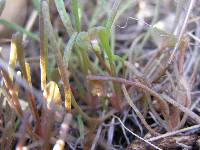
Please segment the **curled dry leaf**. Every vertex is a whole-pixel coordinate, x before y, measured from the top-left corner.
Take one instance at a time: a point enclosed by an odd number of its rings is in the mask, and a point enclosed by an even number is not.
[[[45,98],[47,101],[47,107],[50,108],[54,107],[56,104],[56,106],[60,106],[62,101],[61,100],[61,96],[60,91],[57,85],[54,81],[50,81],[47,85],[45,89],[43,94]]]
[[[6,0],[6,3],[3,11],[0,17],[0,19],[4,19],[8,21],[19,25],[23,25],[26,17],[27,9],[27,2],[29,1],[25,0]],[[13,30],[10,29],[2,25],[0,25],[0,37],[2,37],[6,38],[11,37]]]

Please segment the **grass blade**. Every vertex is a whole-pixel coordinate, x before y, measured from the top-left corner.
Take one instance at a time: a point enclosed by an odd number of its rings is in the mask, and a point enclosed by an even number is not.
[[[1,24],[7,27],[17,31],[21,33],[25,34],[36,41],[39,41],[39,37],[37,35],[26,30],[22,27],[14,23],[12,23],[3,19],[0,19],[0,24]]]
[[[52,47],[54,51],[55,56],[58,67],[62,82],[63,82],[65,98],[65,106],[67,111],[70,111],[71,109],[71,100],[72,96],[71,94],[71,90],[68,77],[69,77],[69,75],[66,69],[67,68],[64,62],[63,61],[61,53],[57,43],[57,40],[54,33],[52,25],[50,21],[49,7],[47,2],[46,1],[42,1],[42,12],[44,16],[44,20],[45,26],[47,29],[49,33],[49,39],[51,42]],[[59,1],[60,3],[60,0]]]
[[[114,23],[117,13],[119,6],[121,2],[121,0],[117,0],[119,1],[116,1],[109,15],[107,22],[106,27],[108,30],[109,31],[113,30],[112,29],[112,27]]]
[[[40,0],[32,0],[33,5],[35,9],[39,12],[40,10]]]
[[[80,114],[79,116],[78,114],[77,118],[79,126],[80,138],[83,139],[84,139],[84,127],[83,120]]]
[[[65,47],[64,53],[63,60],[66,65],[67,69],[68,68],[69,58],[70,60],[72,49],[73,48],[77,35],[77,33],[74,33],[71,37],[68,43],[67,44],[66,49]]]
[[[42,12],[42,6],[40,6],[40,11],[39,22],[40,38],[40,61],[41,77],[41,88],[43,91],[46,86],[46,80],[48,79],[46,79],[48,72],[47,65],[48,67],[48,32],[46,30],[44,22],[44,16]]]
[[[64,0],[54,0],[57,10],[66,29],[69,35],[73,35],[72,34],[74,31],[70,18],[69,14],[66,12],[65,5],[63,1]]]
[[[116,75],[115,74],[115,66],[113,62],[114,62],[114,58],[113,55],[109,42],[109,37],[108,32],[105,28],[101,28],[98,32],[98,36],[101,44],[104,49],[106,54],[108,58],[109,63],[111,68],[112,76]]]
[[[16,36],[12,36],[11,45],[10,55],[9,62],[9,75],[12,81],[13,81],[14,70],[17,62],[17,41]]]
[[[80,32],[81,28],[80,19],[78,7],[78,3],[77,0],[73,0],[71,1],[72,7],[72,11],[74,19],[74,22],[76,29],[77,32]]]

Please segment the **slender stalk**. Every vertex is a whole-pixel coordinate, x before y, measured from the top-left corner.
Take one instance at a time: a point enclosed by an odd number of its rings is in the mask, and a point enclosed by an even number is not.
[[[22,43],[22,35],[19,33],[18,33],[14,35],[16,39],[17,56],[20,66],[20,67],[22,74],[23,78],[30,84],[31,84],[30,82],[31,82],[30,79],[31,81],[30,76],[32,75],[28,74],[28,72],[30,73],[28,65],[26,66],[25,58],[24,55],[24,51]],[[33,116],[36,122],[37,127],[38,131],[40,127],[40,120],[39,115],[37,111],[35,98],[32,93],[32,89],[31,87],[31,92],[27,91],[26,92],[26,97],[28,98],[29,106],[31,110]],[[30,81],[29,83],[28,81],[29,81]]]
[[[64,88],[65,100],[65,106],[67,111],[71,111],[71,98],[72,100],[71,94],[71,90],[69,82],[69,75],[67,70],[65,69],[67,68],[65,63],[64,62],[62,58],[61,51],[60,53],[59,47],[57,43],[57,40],[54,34],[53,28],[50,21],[49,8],[48,3],[45,1],[40,2],[42,3],[42,12],[44,16],[44,23],[46,27],[49,32],[49,37],[52,47],[54,51],[55,56],[59,71],[60,75],[61,75],[61,79],[63,83]]]
[[[40,62],[41,78],[41,88],[43,91],[46,86],[46,82],[47,70],[48,58],[47,60],[48,56],[47,54],[48,48],[48,32],[45,32],[45,30],[44,17],[42,11],[42,7],[40,3],[39,23],[40,37]]]
[[[149,126],[147,122],[146,122],[144,117],[143,116],[134,104],[131,99],[128,93],[124,84],[122,86],[122,90],[124,94],[126,99],[129,104],[133,109],[137,115],[140,119],[144,126],[148,129],[150,133],[154,135],[158,135],[158,134],[155,130],[150,127],[150,124]]]

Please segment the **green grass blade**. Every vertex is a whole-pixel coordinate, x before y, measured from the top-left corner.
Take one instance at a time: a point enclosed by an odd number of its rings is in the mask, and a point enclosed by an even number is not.
[[[104,0],[100,0],[102,1],[98,1],[98,4],[95,9],[90,21],[88,27],[90,29],[94,26],[96,25],[99,20],[97,18],[101,16],[102,15],[104,15],[100,12],[104,11],[106,4],[107,6],[108,1]]]
[[[70,60],[72,49],[73,48],[77,35],[77,33],[74,33],[71,37],[68,43],[67,44],[66,49],[65,47],[63,59],[65,63],[67,68],[68,68],[69,58]]]
[[[72,35],[74,31],[70,18],[69,14],[66,12],[65,5],[63,1],[64,0],[54,0],[57,10],[66,29],[69,35]]]
[[[98,36],[101,44],[104,49],[106,54],[108,58],[108,59],[111,69],[112,74],[114,77],[115,73],[115,66],[113,62],[114,62],[114,58],[113,55],[109,42],[109,35],[108,31],[104,28],[101,28],[98,32]]]
[[[40,0],[32,0],[33,5],[35,9],[39,12],[40,10]]]
[[[73,0],[71,1],[72,7],[72,11],[74,19],[74,24],[76,28],[76,31],[79,32],[80,32],[81,28],[80,19],[78,7],[78,3],[77,0]]]
[[[121,2],[121,0],[117,0],[119,1],[116,1],[111,11],[107,20],[106,29],[107,27],[108,31],[111,31],[112,29],[112,27],[114,23],[117,13],[119,6]]]
[[[80,114],[79,116],[78,114],[77,118],[79,126],[80,138],[83,139],[84,139],[84,127],[83,120]]]
[[[21,33],[25,34],[31,38],[37,41],[39,41],[39,39],[38,35],[37,35],[26,30],[20,26],[14,23],[9,22],[3,19],[0,19],[0,24],[1,24],[7,27],[17,31]]]

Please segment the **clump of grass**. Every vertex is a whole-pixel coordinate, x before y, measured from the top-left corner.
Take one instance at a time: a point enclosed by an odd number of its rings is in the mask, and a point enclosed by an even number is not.
[[[50,8],[51,3],[47,0],[33,0],[34,7],[37,9],[39,17],[39,36],[13,23],[0,19],[0,23],[19,32],[12,35],[9,63],[5,62],[0,55],[1,86],[0,89],[0,137],[1,149],[11,148],[15,146],[19,149],[24,148],[32,149],[36,148],[41,149],[71,149],[80,147],[82,149],[93,149],[97,148],[112,149],[118,146],[123,148],[129,145],[133,147],[147,147],[141,142],[145,142],[149,146],[159,149],[164,145],[153,142],[157,140],[162,140],[162,136],[166,137],[171,136],[184,131],[178,130],[188,124],[200,124],[200,119],[198,109],[193,112],[197,105],[195,102],[191,108],[194,98],[192,95],[191,90],[198,89],[196,83],[198,75],[198,63],[191,63],[188,57],[189,36],[185,35],[182,28],[180,35],[163,31],[154,27],[153,26],[159,18],[161,4],[159,0],[156,1],[156,7],[150,27],[147,31],[137,31],[136,41],[131,41],[118,43],[115,31],[115,22],[127,9],[132,2],[128,0],[126,2],[119,0],[113,3],[106,1],[99,2],[86,28],[83,21],[84,13],[83,7],[80,1],[74,0],[70,0],[70,13],[65,9],[65,0],[55,0],[53,1],[57,10],[58,16],[60,18],[67,37],[60,37],[55,30]],[[39,77],[37,81],[40,86],[36,89],[33,82],[34,76],[31,76],[32,68],[31,64],[25,56],[26,51],[24,47],[23,35],[27,36],[39,44],[40,51],[39,56],[36,60],[39,65],[40,70]],[[154,39],[151,37],[162,38],[155,51],[147,57],[145,48]],[[131,45],[130,51],[117,55],[118,51],[116,51],[117,46]],[[186,21],[183,21],[184,27],[184,31],[187,24],[187,20],[191,10],[192,0],[186,16]],[[99,14],[104,9],[103,5],[109,6],[110,10],[106,14]],[[0,0],[0,14],[3,9],[4,2]],[[177,13],[176,22],[180,16],[180,9]],[[150,134],[150,140],[142,134]],[[186,80],[191,78],[193,86]],[[187,130],[192,130],[198,128],[195,126]],[[97,15],[101,15],[100,20],[96,19]],[[171,57],[175,58],[173,64]],[[187,66],[195,65],[188,69]],[[135,137],[141,141],[134,140]],[[124,143],[119,142],[125,139]],[[161,33],[166,35],[161,37]],[[18,73],[15,71],[19,67]],[[140,129],[141,133],[136,129]],[[190,134],[186,136],[194,136]]]

